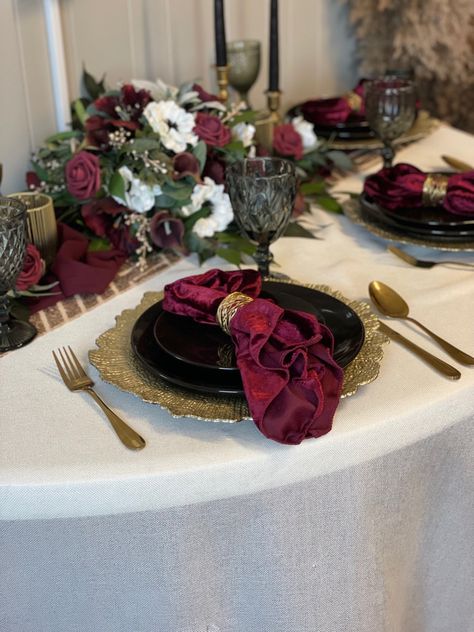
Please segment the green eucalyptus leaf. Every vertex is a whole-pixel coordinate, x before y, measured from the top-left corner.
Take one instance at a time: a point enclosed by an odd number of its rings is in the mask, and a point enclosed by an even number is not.
[[[243,122],[247,123],[251,123],[255,122],[257,114],[255,111],[249,110],[244,112],[240,113],[235,116],[229,121],[228,125],[232,127],[238,124]]]
[[[128,143],[123,146],[123,150],[129,152],[134,150],[140,153],[146,151],[157,150],[161,150],[162,148],[161,144],[158,140],[150,138],[137,138],[132,141]]]
[[[216,250],[216,254],[227,261],[234,265],[239,266],[241,262],[241,253],[239,250],[235,250],[231,248],[219,248]]]
[[[311,195],[322,194],[326,192],[326,183],[322,180],[314,180],[316,181],[302,183],[299,188],[300,193],[304,195]]]
[[[186,231],[195,235],[198,237],[195,233],[192,233],[192,228],[199,218],[208,217],[210,213],[210,209],[208,207],[204,207],[197,211],[188,217],[183,219],[183,222],[185,226]]]
[[[316,203],[324,209],[330,212],[338,213],[342,213],[342,207],[338,201],[334,198],[328,195],[324,196],[317,196],[315,199]]]
[[[217,233],[213,236],[218,242],[226,244],[231,244],[233,248],[239,250],[239,251],[252,256],[255,252],[255,246],[250,242],[246,239],[238,234],[234,234],[226,232]]]
[[[184,206],[180,202],[173,197],[165,194],[161,194],[155,198],[155,205],[157,208],[168,209],[179,206]]]
[[[189,186],[180,187],[176,187],[172,185],[168,182],[166,182],[163,187],[163,194],[172,198],[177,201],[179,201],[181,206],[186,205],[186,202],[190,201],[191,195],[193,188]]]
[[[83,72],[83,79],[84,85],[88,94],[92,100],[96,99],[104,93],[105,89],[105,83],[104,85],[105,78],[105,74],[99,82],[89,73],[88,73],[84,67]]]
[[[117,170],[112,176],[109,182],[108,188],[110,195],[115,196],[119,198],[125,202],[125,182],[123,178]]]
[[[55,143],[79,137],[81,133],[77,130],[66,131],[57,133],[50,136],[46,139],[45,143]]]
[[[317,239],[313,233],[296,222],[290,222],[284,233],[284,237],[302,237],[306,238]]]
[[[200,174],[203,171],[207,156],[207,147],[204,141],[200,140],[193,149],[193,153],[199,163],[200,169]]]
[[[105,238],[95,237],[91,239],[91,240],[88,246],[88,252],[100,252],[109,250],[110,246],[110,241]]]
[[[76,99],[73,103],[73,110],[82,126],[83,124],[84,126],[86,119],[87,121],[88,115],[86,109],[81,99]]]

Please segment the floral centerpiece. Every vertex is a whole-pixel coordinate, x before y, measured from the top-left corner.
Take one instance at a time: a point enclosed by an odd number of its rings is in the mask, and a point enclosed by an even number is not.
[[[196,84],[188,84],[178,88],[159,82],[133,81],[108,91],[103,80],[98,81],[85,71],[83,81],[89,96],[72,103],[72,130],[50,136],[32,157],[33,170],[27,174],[28,187],[52,196],[59,219],[88,234],[95,249],[114,247],[123,250],[143,263],[148,254],[156,250],[171,248],[182,253],[197,252],[201,261],[216,254],[235,264],[253,252],[253,246],[241,236],[233,220],[232,206],[225,190],[225,166],[231,161],[267,152],[256,142],[255,112],[243,110],[241,105],[227,106]],[[337,210],[338,204],[328,195],[323,179],[315,176],[319,169],[328,167],[339,155],[318,142],[311,125],[300,117],[276,127],[272,152],[295,161],[303,184],[301,192],[315,194],[328,210]],[[310,235],[294,223],[290,234]],[[301,195],[296,204],[301,211]]]

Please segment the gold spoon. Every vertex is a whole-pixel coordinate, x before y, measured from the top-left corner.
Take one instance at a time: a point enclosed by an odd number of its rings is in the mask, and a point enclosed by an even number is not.
[[[462,364],[470,365],[474,365],[474,357],[471,356],[455,347],[430,330],[418,321],[409,316],[409,308],[407,304],[399,294],[385,284],[379,281],[372,281],[369,285],[369,293],[371,298],[379,311],[387,316],[394,318],[398,318],[407,320],[417,325],[426,333],[434,339],[449,355]]]

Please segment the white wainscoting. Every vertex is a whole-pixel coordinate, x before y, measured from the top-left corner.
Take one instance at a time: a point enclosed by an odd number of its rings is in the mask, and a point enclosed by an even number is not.
[[[70,97],[78,96],[81,91],[81,77],[83,65],[96,76],[106,73],[108,85],[132,78],[162,79],[175,85],[189,80],[200,80],[207,89],[215,89],[214,71],[213,0],[54,0],[60,7],[67,87]],[[2,91],[0,102],[0,158],[4,171],[2,191],[7,193],[24,188],[24,177],[30,153],[46,136],[57,129],[57,112],[52,71],[57,73],[48,56],[48,37],[43,0],[0,0],[0,76]],[[306,98],[333,95],[351,87],[357,78],[353,39],[345,8],[334,0],[280,0],[280,80],[285,108]],[[268,73],[268,48],[269,0],[225,0],[227,40],[250,38],[262,41],[262,65],[259,78],[251,93],[254,108],[263,106]]]

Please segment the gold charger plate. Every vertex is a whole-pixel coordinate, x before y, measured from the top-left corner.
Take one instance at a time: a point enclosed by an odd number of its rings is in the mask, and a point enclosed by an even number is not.
[[[384,227],[382,227],[363,216],[360,205],[357,200],[353,199],[343,203],[343,211],[345,216],[349,218],[352,222],[364,228],[370,233],[387,241],[392,242],[414,245],[430,248],[442,251],[455,252],[470,252],[474,251],[474,241],[458,242],[454,242],[427,240],[417,237],[413,237],[396,232]]]
[[[149,373],[134,355],[130,343],[133,326],[141,314],[163,297],[163,292],[146,292],[139,305],[132,309],[127,309],[117,316],[115,326],[100,335],[96,341],[97,349],[89,351],[90,362],[96,367],[102,379],[124,391],[131,393],[146,402],[160,405],[174,417],[188,417],[206,421],[235,422],[246,419],[251,419],[245,397],[239,396],[203,394],[175,386]],[[307,287],[318,290],[336,298],[351,308],[361,319],[365,332],[365,340],[359,353],[345,369],[342,398],[353,395],[359,387],[375,380],[378,375],[383,352],[382,345],[388,341],[387,337],[378,330],[378,318],[371,313],[369,304],[358,301],[349,301],[339,292],[323,285],[302,284]]]
[[[401,136],[393,141],[393,145],[396,146],[408,144],[420,140],[435,131],[440,125],[439,119],[432,118],[427,111],[421,110],[418,114],[417,118],[411,129]],[[383,143],[377,138],[369,139],[338,139],[330,140],[329,145],[332,149],[345,150],[357,150],[361,149],[374,150],[383,148]]]

